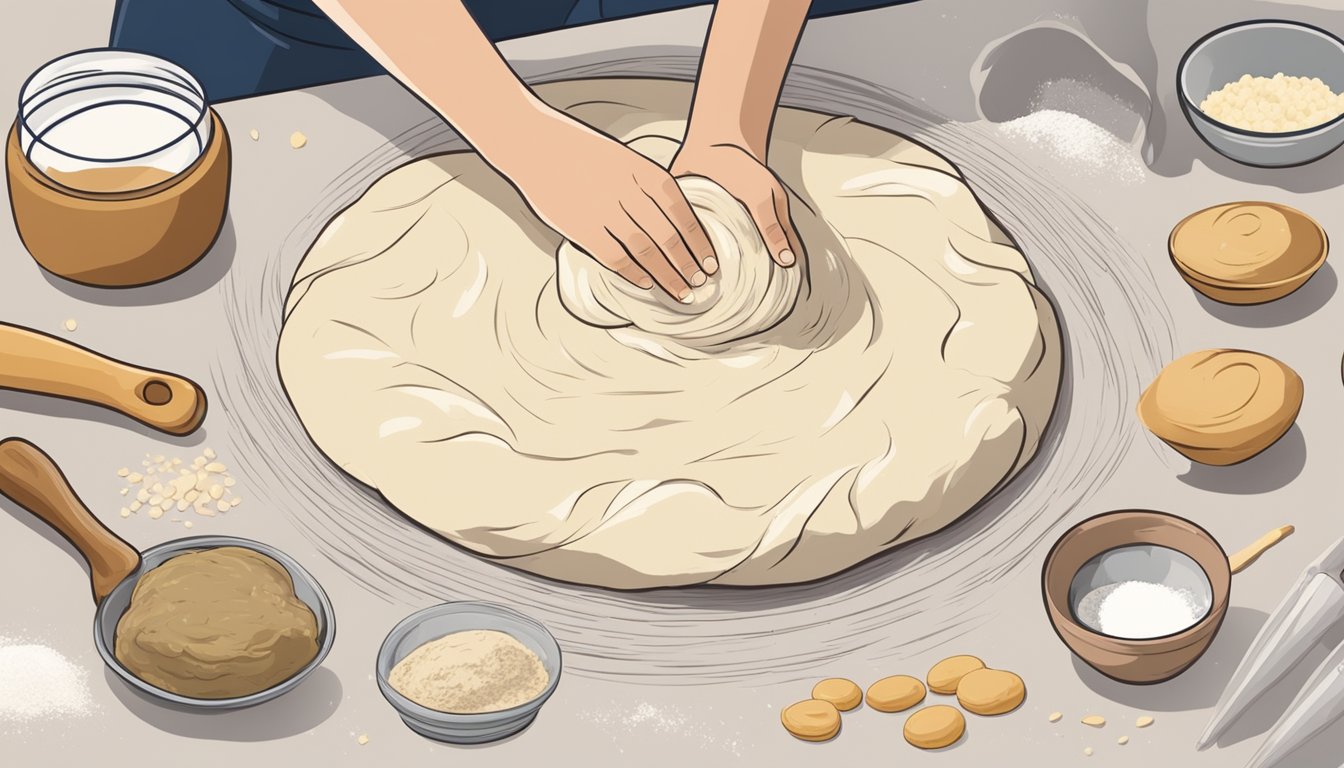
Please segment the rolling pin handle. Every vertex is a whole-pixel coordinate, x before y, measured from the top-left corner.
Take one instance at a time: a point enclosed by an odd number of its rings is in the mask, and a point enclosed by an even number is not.
[[[90,512],[71,487],[64,474],[48,455],[31,443],[19,438],[8,438],[0,442],[0,495],[7,497],[55,529],[77,549],[88,563],[95,602],[100,603],[120,583],[140,567],[140,555],[134,548],[106,527]]]

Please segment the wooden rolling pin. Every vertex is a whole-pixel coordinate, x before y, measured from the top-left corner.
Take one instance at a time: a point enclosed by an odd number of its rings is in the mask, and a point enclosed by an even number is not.
[[[43,394],[90,403],[120,412],[153,428],[175,435],[189,434],[201,425],[208,405],[203,390],[190,380],[164,372],[140,368],[98,354],[85,348],[42,333],[0,322],[0,388]]]

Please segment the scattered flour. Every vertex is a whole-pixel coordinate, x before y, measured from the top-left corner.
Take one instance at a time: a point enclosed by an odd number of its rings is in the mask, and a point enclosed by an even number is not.
[[[1142,182],[1145,178],[1143,165],[1133,148],[1102,127],[1074,113],[1053,109],[1044,109],[998,125],[998,129],[1004,136],[1027,143],[1053,156],[1063,163],[1086,175],[1103,177],[1130,184]]]
[[[1195,624],[1207,614],[1209,606],[1189,590],[1145,581],[1126,581],[1106,585],[1093,590],[1081,599],[1076,609],[1077,616],[1086,625],[1110,636],[1129,639],[1155,638],[1177,633]]]
[[[721,720],[713,724],[693,718],[680,708],[668,705],[661,706],[648,702],[641,702],[633,705],[614,706],[597,710],[590,710],[581,714],[582,719],[602,727],[610,732],[613,741],[619,745],[629,736],[636,733],[671,736],[685,743],[697,744],[701,749],[718,748],[740,757],[742,753],[740,741],[736,739],[715,737],[712,733],[723,734],[729,725]]]
[[[86,672],[60,653],[48,647],[0,637],[0,721],[22,724],[59,717],[64,718],[82,717],[92,713],[94,706],[88,689]]]

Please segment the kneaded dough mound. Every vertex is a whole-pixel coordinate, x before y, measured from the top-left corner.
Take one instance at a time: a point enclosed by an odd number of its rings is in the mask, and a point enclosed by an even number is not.
[[[118,622],[114,655],[137,677],[159,688],[190,697],[212,699],[246,696],[283,682],[311,662],[318,652],[316,617],[295,594],[292,579],[282,565],[261,553],[238,547],[220,547],[177,556],[142,575],[134,590],[129,607]]]
[[[761,585],[821,578],[951,523],[1018,472],[1033,455],[1056,398],[1060,372],[1059,334],[1052,308],[1034,285],[1027,263],[946,160],[904,138],[846,118],[781,108],[772,134],[771,164],[786,186],[806,257],[790,270],[771,264],[743,208],[709,180],[686,178],[680,182],[717,249],[722,267],[687,305],[625,285],[540,223],[509,184],[472,152],[428,157],[392,171],[329,223],[298,269],[287,305],[278,358],[284,386],[312,439],[339,467],[378,490],[398,509],[457,544],[509,565],[563,580],[627,589],[707,583]],[[548,101],[666,166],[683,136],[691,86],[671,81],[618,79],[556,83],[538,89]],[[585,173],[555,157],[558,172]]]

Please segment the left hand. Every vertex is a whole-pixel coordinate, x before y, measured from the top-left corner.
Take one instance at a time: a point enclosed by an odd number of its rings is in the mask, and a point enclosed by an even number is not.
[[[787,193],[782,183],[757,155],[739,144],[698,142],[691,138],[676,155],[670,169],[672,176],[697,175],[714,181],[745,207],[752,218],[773,260],[781,266],[790,267],[797,263],[798,256],[803,253],[800,240],[791,221]]]

